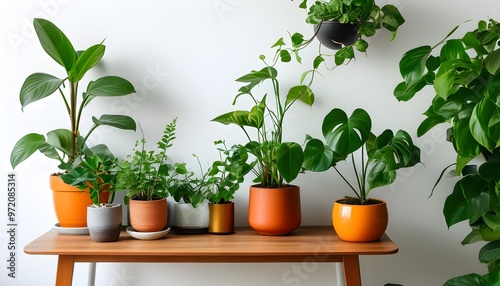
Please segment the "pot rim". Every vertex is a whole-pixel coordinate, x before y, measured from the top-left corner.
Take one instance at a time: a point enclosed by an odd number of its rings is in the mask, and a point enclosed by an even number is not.
[[[360,205],[362,204],[354,204],[344,203],[340,201],[346,200],[346,198],[342,198],[340,199],[336,199],[334,203],[342,205],[355,206],[367,207],[372,206],[377,206],[381,205],[386,204],[386,201],[382,199],[376,198],[367,198],[367,200],[375,200],[380,202],[376,204]],[[351,199],[360,200],[357,198],[353,198]]]

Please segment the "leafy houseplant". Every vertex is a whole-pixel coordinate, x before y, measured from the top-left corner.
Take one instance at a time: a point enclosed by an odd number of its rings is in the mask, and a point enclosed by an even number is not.
[[[43,134],[31,133],[24,136],[15,144],[11,154],[10,161],[13,168],[38,151],[51,159],[57,160],[62,171],[74,170],[78,165],[83,164],[79,170],[89,176],[93,183],[82,183],[81,177],[71,175],[65,176],[65,182],[85,188],[89,186],[101,190],[108,187],[112,178],[108,173],[106,169],[112,156],[107,147],[101,144],[89,148],[86,144],[89,137],[97,127],[105,125],[127,130],[136,130],[135,121],[128,116],[103,114],[100,118],[92,117],[93,126],[84,135],[80,129],[80,125],[85,108],[97,97],[111,97],[127,95],[135,92],[133,85],[128,81],[120,77],[114,76],[105,76],[89,82],[86,90],[79,96],[79,85],[85,74],[99,63],[105,53],[105,46],[102,42],[92,46],[83,51],[76,51],[72,44],[63,32],[52,23],[44,19],[34,19],[34,28],[43,49],[60,65],[64,68],[65,76],[61,78],[44,73],[34,73],[27,77],[21,88],[20,95],[20,102],[23,109],[30,104],[54,94],[59,94],[69,118],[70,129],[61,128],[48,132],[45,138]],[[56,207],[56,213],[61,226],[82,226],[86,225],[85,210],[87,205],[91,203],[90,198],[75,205],[68,204],[69,197],[61,199],[65,209],[61,209],[56,203],[60,200],[55,197]],[[76,215],[67,219],[62,217],[63,213],[83,209],[83,216]],[[51,186],[59,186],[58,177],[51,175]],[[98,197],[94,197],[95,202],[99,202]],[[98,164],[101,160],[107,163]],[[63,91],[67,85],[68,91]]]
[[[305,156],[304,167],[310,171],[321,172],[333,168],[347,184],[356,195],[356,199],[350,198],[340,200],[335,203],[332,215],[334,227],[341,238],[346,240],[365,241],[363,237],[354,234],[350,235],[355,226],[343,221],[346,212],[341,212],[341,217],[336,219],[337,209],[346,207],[337,207],[337,203],[348,205],[368,205],[381,204],[380,200],[369,198],[370,191],[375,188],[391,184],[395,181],[397,169],[411,167],[420,162],[420,149],[414,145],[412,139],[406,131],[400,130],[394,134],[391,130],[387,129],[377,136],[371,132],[372,122],[368,113],[362,109],[356,109],[350,117],[341,109],[333,108],[325,117],[322,124],[322,130],[326,143],[319,139],[315,139],[309,136],[304,151]],[[355,183],[350,183],[346,176],[341,173],[337,167],[338,163],[350,158],[356,179]],[[376,240],[383,234],[387,225],[387,211],[384,202],[383,211],[384,221],[380,223],[382,229],[374,232],[366,240]],[[363,231],[374,225],[367,220],[377,220],[381,218],[372,214],[373,217],[366,217],[359,228]],[[356,163],[355,153],[360,152],[361,163]],[[341,228],[344,224],[349,228],[346,235]]]
[[[412,99],[414,95],[428,85],[432,85],[436,94],[424,114],[426,117],[417,129],[418,136],[422,136],[431,129],[443,123],[449,124],[448,137],[456,153],[456,161],[444,169],[434,186],[433,191],[448,168],[454,166],[454,173],[460,176],[452,192],[445,201],[443,212],[448,227],[465,220],[469,222],[471,233],[462,241],[463,245],[479,241],[489,241],[480,251],[478,260],[488,265],[489,273],[485,275],[470,274],[450,279],[445,285],[465,284],[470,285],[497,285],[500,280],[499,276],[500,218],[500,97],[500,51],[498,44],[500,37],[500,24],[491,18],[489,22],[479,21],[476,29],[465,33],[461,38],[451,38],[457,27],[435,46],[421,46],[406,52],[399,64],[401,74],[404,80],[394,89],[394,94],[398,100],[405,101]]]
[[[239,185],[244,181],[244,177],[251,169],[253,166],[247,163],[248,155],[246,148],[240,145],[234,145],[230,148],[227,147],[224,141],[215,141],[214,145],[221,145],[218,149],[219,153],[219,160],[214,161],[207,172],[207,182],[210,187],[209,188],[208,201],[215,204],[221,204],[231,202],[234,197],[234,193],[239,189]]]
[[[371,132],[372,122],[368,113],[362,109],[356,109],[350,117],[342,109],[334,108],[325,116],[322,126],[322,130],[326,143],[321,140],[309,137],[304,151],[305,155],[304,167],[309,171],[320,172],[333,168],[347,184],[357,197],[356,204],[370,204],[369,194],[372,189],[393,183],[397,176],[396,171],[401,168],[411,167],[420,162],[420,149],[414,145],[410,135],[405,130],[400,130],[394,134],[391,130],[387,129],[377,136]],[[350,183],[337,167],[337,163],[350,159],[356,176],[356,183]],[[361,163],[357,166],[355,154],[359,150],[361,157]]]
[[[233,124],[241,128],[249,141],[245,146],[249,153],[255,157],[252,172],[256,175],[255,184],[250,188],[249,213],[249,225],[260,233],[270,235],[279,235],[291,232],[299,226],[301,221],[300,208],[300,187],[289,185],[301,171],[303,159],[303,149],[297,142],[285,142],[283,136],[283,125],[286,113],[298,100],[312,106],[315,97],[309,86],[312,82],[315,73],[319,63],[315,64],[309,84],[303,84],[304,76],[300,84],[289,89],[285,96],[281,92],[281,88],[278,78],[278,72],[275,66],[279,60],[286,62],[291,60],[289,51],[285,48],[285,44],[281,38],[272,46],[276,48],[276,53],[271,63],[267,63],[264,55],[259,56],[265,66],[259,70],[254,70],[236,80],[244,84],[239,90],[234,102],[242,96],[250,97],[254,104],[249,110],[236,110],[220,115],[212,120],[226,125]],[[266,200],[273,207],[262,204],[254,208],[257,198],[256,193],[266,196],[265,190],[273,189],[273,193],[283,193],[275,199],[279,201]],[[260,96],[254,94],[254,88],[265,82],[269,82],[272,89],[272,95],[269,99],[267,94]],[[271,218],[260,211],[269,211],[273,209],[281,209],[282,213],[276,212]],[[271,225],[266,222],[273,222],[274,226],[282,225],[274,230],[269,229]],[[255,222],[253,219],[267,217],[266,221]],[[287,205],[282,208],[275,205]],[[286,201],[292,197],[292,201]]]
[[[234,233],[234,201],[233,203],[234,194],[239,188],[240,184],[244,181],[244,176],[251,170],[253,166],[247,163],[248,155],[246,148],[240,145],[234,145],[230,148],[227,147],[224,141],[217,141],[213,143],[218,146],[219,159],[213,162],[207,173],[207,182],[209,186],[208,198],[209,202],[209,233],[225,234]]]
[[[167,152],[168,148],[172,146],[172,142],[175,138],[176,118],[171,123],[167,124],[164,130],[161,138],[157,143],[157,151],[147,151],[145,148],[146,141],[143,134],[141,142],[137,141],[132,154],[128,155],[126,159],[122,160],[117,164],[116,183],[115,188],[121,190],[127,190],[125,201],[126,204],[130,204],[130,222],[133,228],[137,231],[158,231],[163,229],[167,225],[168,213],[168,209],[166,200],[169,186],[175,179],[176,173],[184,171],[178,168],[172,173],[173,164],[169,163]],[[136,149],[140,142],[141,146],[140,149]]]
[[[336,65],[341,65],[344,61],[354,59],[354,48],[360,52],[366,52],[368,45],[367,41],[363,37],[371,37],[375,35],[378,29],[384,28],[392,33],[391,41],[396,37],[397,31],[400,26],[404,24],[405,20],[398,9],[393,5],[388,4],[381,7],[377,6],[374,0],[335,0],[325,1],[315,0],[313,5],[307,6],[307,0],[303,0],[299,7],[307,11],[306,23],[315,24],[315,36],[327,47],[338,50],[335,54],[335,61]],[[337,34],[334,29],[350,30],[352,34],[347,36],[339,35],[346,38],[347,42],[340,39],[330,39],[329,34]]]

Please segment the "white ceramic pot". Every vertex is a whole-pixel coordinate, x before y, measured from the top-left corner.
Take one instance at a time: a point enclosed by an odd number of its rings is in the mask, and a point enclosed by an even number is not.
[[[209,211],[208,202],[204,201],[199,207],[195,208],[190,204],[186,203],[182,203],[176,202],[174,205],[174,223],[173,228],[176,232],[183,233],[203,233],[208,232],[209,222]]]

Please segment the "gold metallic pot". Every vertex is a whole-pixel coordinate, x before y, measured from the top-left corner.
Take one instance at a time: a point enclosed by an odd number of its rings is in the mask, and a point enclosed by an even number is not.
[[[209,203],[209,210],[210,214],[209,219],[209,233],[218,234],[230,234],[234,233],[234,202],[227,203]]]

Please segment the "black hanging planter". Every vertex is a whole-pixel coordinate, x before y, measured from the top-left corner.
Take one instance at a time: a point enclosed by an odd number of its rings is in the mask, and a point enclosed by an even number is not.
[[[344,46],[348,46],[354,44],[359,37],[358,30],[359,29],[357,25],[350,23],[343,24],[336,21],[324,21],[314,27],[316,33],[316,37],[325,47],[336,50],[340,49]]]

